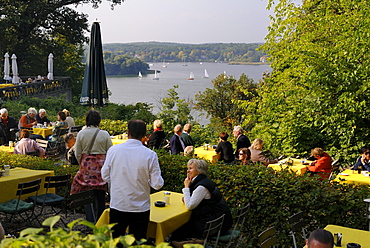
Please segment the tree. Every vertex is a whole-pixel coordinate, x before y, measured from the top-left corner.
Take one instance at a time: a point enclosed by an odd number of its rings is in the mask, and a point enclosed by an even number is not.
[[[53,53],[55,59],[54,68],[54,75],[71,76],[73,81],[78,83],[82,76],[83,70],[81,66],[82,46],[87,40],[84,34],[88,29],[87,20],[86,15],[77,12],[69,7],[70,4],[92,3],[95,8],[101,3],[101,0],[59,0],[55,1],[35,0],[3,0],[0,4],[0,29],[2,36],[0,40],[0,54],[5,54],[7,51],[10,55],[13,53],[17,55],[17,60],[20,74],[28,76],[42,74],[47,75],[47,60],[49,53]],[[109,0],[113,6],[124,1],[122,0]],[[70,68],[74,68],[76,74],[70,74]]]
[[[199,92],[195,97],[196,103],[195,108],[206,112],[208,118],[210,117],[211,124],[218,132],[221,127],[223,131],[232,129],[234,125],[238,125],[242,124],[245,118],[245,112],[244,108],[240,106],[237,100],[241,100],[248,101],[253,99],[257,95],[256,90],[257,85],[252,81],[254,80],[243,74],[240,77],[238,81],[233,77],[222,74],[213,79],[213,88],[208,88],[203,92]]]
[[[316,146],[320,146],[328,150],[338,158],[340,156],[350,160],[355,156],[357,148],[370,141],[368,129],[370,122],[369,95],[370,51],[369,40],[370,16],[368,1],[355,0],[341,1],[330,0],[324,1],[315,0],[303,1],[302,6],[296,6],[289,0],[280,0],[275,9],[275,15],[272,19],[267,38],[263,48],[271,57],[273,71],[259,87],[259,93],[262,99],[259,105],[260,122],[253,131],[255,135],[273,141],[275,148],[287,154],[301,154]]]

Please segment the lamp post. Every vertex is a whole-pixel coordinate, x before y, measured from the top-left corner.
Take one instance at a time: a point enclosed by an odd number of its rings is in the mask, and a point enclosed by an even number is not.
[[[368,230],[369,229],[370,232],[370,199],[364,199],[363,201],[365,202],[366,206],[366,217],[368,221],[369,226]]]

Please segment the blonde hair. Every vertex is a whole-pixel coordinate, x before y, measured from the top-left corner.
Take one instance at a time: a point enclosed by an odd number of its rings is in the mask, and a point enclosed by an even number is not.
[[[67,115],[65,116],[70,116],[70,112],[66,109],[63,109],[62,112],[63,112]]]
[[[257,139],[254,140],[251,146],[252,149],[262,150],[264,142],[262,139],[257,138]]]
[[[324,154],[324,150],[321,148],[315,148],[311,150],[311,155],[315,157],[320,156],[318,157],[322,157]]]
[[[190,133],[192,128],[192,125],[190,124],[185,124],[183,130],[188,133]]]
[[[162,128],[162,121],[160,120],[155,120],[153,124],[155,130],[157,128]]]

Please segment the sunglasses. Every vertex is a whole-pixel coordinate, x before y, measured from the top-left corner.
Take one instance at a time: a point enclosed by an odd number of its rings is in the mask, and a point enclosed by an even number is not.
[[[239,153],[239,155],[244,155],[244,153]]]
[[[368,155],[370,154],[370,152],[366,152],[363,154]]]

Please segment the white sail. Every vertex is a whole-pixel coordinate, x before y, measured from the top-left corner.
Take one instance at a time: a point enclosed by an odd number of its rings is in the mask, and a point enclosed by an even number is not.
[[[157,73],[157,70],[155,70],[155,74],[154,75],[153,80],[159,80],[159,77]]]
[[[209,78],[209,75],[206,69],[204,70],[204,74],[203,78]]]
[[[138,77],[138,78],[142,78],[143,77],[141,72],[139,70]]]
[[[194,73],[192,72],[190,72],[190,76],[189,76],[188,80],[194,80]]]

